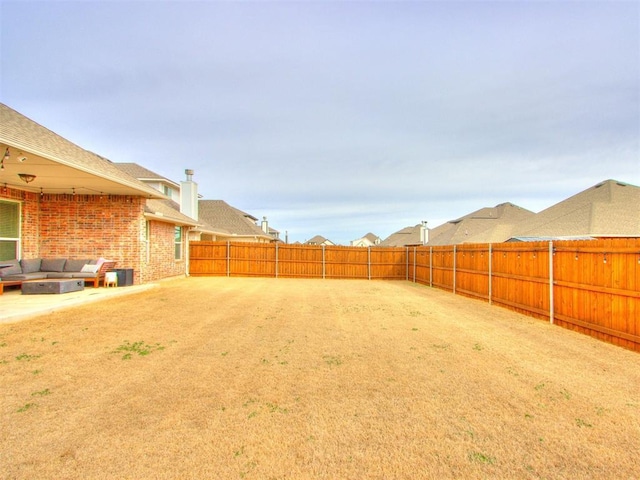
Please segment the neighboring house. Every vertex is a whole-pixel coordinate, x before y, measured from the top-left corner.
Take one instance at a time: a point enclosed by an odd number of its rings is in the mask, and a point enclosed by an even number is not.
[[[135,163],[130,163],[114,162],[114,165],[124,172],[153,188],[157,190],[170,199],[178,203],[180,202],[180,186],[179,184],[144,167]]]
[[[145,183],[161,191],[179,202],[164,202],[166,207],[173,210],[165,213],[168,217],[185,215],[197,221],[197,225],[189,230],[189,240],[228,241],[226,240],[257,242],[261,243],[279,240],[279,232],[268,226],[267,218],[263,217],[261,225],[257,226],[257,218],[235,208],[220,200],[202,200],[198,192],[197,182],[193,181],[194,170],[185,169],[186,179],[179,184],[145,168],[135,163],[118,163],[118,167]]]
[[[270,236],[272,237],[273,241],[278,242],[283,242],[280,238],[280,233],[278,230],[274,229],[268,225],[268,221],[266,216],[263,216],[263,219],[260,226],[262,230]]]
[[[640,237],[640,187],[614,180],[606,180],[544,210],[515,226],[509,237],[509,241],[529,240],[563,239],[567,240],[585,238]]]
[[[122,171],[108,160],[76,145],[5,105],[0,103],[0,218],[0,260],[16,258],[47,258],[62,257],[79,259],[104,257],[116,261],[119,268],[130,268],[134,270],[134,283],[143,283],[171,276],[184,275],[187,270],[187,250],[186,233],[198,223],[185,216],[170,214],[165,210],[167,197],[157,190]]]
[[[414,226],[408,226],[392,234],[379,243],[379,246],[393,247],[410,246],[419,246],[427,244],[430,234],[430,229],[426,228],[427,222],[423,222]]]
[[[199,219],[202,225],[203,230],[200,236],[200,240],[217,241],[237,241],[246,242],[269,243],[277,240],[272,235],[265,217],[262,224],[262,228],[256,224],[257,218],[230,205],[222,200],[199,200]]]
[[[363,247],[376,246],[381,243],[381,239],[377,236],[370,232],[364,236],[358,239],[350,241],[350,245],[353,246]]]
[[[335,245],[334,243],[322,236],[318,235],[317,235],[305,242],[305,244],[310,245],[318,245],[331,246]]]
[[[483,208],[455,220],[450,221],[431,230],[427,244],[431,246],[444,245],[452,245],[466,243],[489,243],[505,241],[504,235],[509,233],[514,226],[522,221],[534,217],[535,213],[508,202],[496,206]]]

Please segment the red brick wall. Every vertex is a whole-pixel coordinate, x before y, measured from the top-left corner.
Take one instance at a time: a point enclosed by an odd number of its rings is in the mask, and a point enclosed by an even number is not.
[[[143,269],[143,283],[173,276],[184,275],[186,256],[185,252],[186,238],[186,233],[183,228],[183,252],[181,260],[175,260],[174,253],[175,238],[174,231],[175,225],[163,222],[154,221],[150,221],[149,250],[148,261]],[[142,258],[146,260],[146,251]]]
[[[21,217],[22,232],[21,253],[23,258],[34,258],[39,256],[39,246],[38,242],[39,234],[39,213],[37,199],[39,195],[32,193],[1,186],[0,189],[0,199],[12,201],[16,201],[22,204],[21,211],[22,219]]]
[[[140,197],[119,196],[67,195],[45,195],[39,198],[40,224],[40,241],[39,256],[43,258],[65,257],[70,258],[104,258],[117,261],[116,268],[134,268],[134,278],[139,277],[141,232],[140,219],[143,213],[144,199]]]
[[[117,261],[116,268],[134,268],[134,283],[138,284],[178,275],[184,275],[186,254],[184,250],[186,243],[186,230],[184,234],[182,260],[176,261],[174,257],[174,224],[151,220],[149,246],[145,240],[144,197],[99,195],[41,194],[5,188],[0,185],[0,199],[20,201],[22,205],[22,258],[97,258],[101,257]]]

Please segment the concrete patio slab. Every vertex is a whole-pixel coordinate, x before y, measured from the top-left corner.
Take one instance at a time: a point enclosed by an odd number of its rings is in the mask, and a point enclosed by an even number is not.
[[[60,310],[65,308],[124,295],[136,293],[156,287],[157,283],[114,288],[94,288],[88,287],[81,291],[55,295],[48,294],[36,295],[22,295],[19,288],[7,287],[0,297],[0,323],[8,323],[23,320],[27,318]]]

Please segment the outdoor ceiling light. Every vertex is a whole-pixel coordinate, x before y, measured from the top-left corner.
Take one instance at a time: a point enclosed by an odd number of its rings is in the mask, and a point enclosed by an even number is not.
[[[35,180],[36,176],[37,175],[23,173],[19,173],[18,175],[21,180],[28,184]]]

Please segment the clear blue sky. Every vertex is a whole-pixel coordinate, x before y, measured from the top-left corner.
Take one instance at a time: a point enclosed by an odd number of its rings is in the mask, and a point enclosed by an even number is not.
[[[184,179],[184,168],[192,168],[204,198],[223,200],[260,218],[266,214],[272,227],[288,232],[290,241],[302,241],[319,234],[344,244],[370,231],[384,238],[398,229],[427,220],[431,228],[480,208],[508,201],[537,212],[610,177],[640,186],[640,3],[632,1],[367,2],[59,1],[0,1],[1,52],[1,101],[68,139],[115,162],[135,162],[176,181]]]

